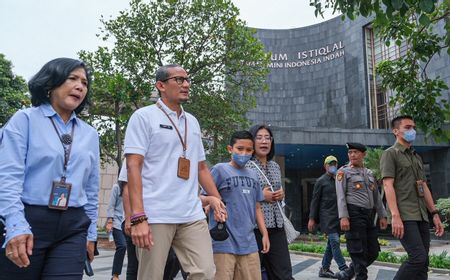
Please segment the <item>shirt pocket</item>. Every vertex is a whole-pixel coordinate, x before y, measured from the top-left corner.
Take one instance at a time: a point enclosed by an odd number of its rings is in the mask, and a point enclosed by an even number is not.
[[[349,182],[350,180],[350,182],[349,186],[352,191],[359,191],[363,189],[365,184],[364,178],[363,177],[358,175],[353,175],[355,176],[351,176]]]

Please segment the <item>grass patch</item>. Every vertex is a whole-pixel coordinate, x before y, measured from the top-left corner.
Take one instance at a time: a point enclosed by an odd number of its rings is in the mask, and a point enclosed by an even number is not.
[[[289,249],[293,251],[316,253],[323,254],[327,246],[323,244],[293,243],[289,245]],[[430,255],[429,258],[430,267],[437,268],[450,269],[450,255],[447,251],[443,251],[442,253],[437,255],[435,254]],[[397,255],[392,252],[386,251],[380,251],[377,260],[383,262],[393,263],[400,264],[404,262],[408,259],[407,255]],[[349,253],[346,249],[342,249],[342,253],[345,257],[349,257]]]

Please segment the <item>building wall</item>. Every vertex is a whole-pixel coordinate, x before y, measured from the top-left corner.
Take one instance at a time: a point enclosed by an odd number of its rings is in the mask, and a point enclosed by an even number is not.
[[[264,122],[283,127],[326,127],[349,128],[368,128],[367,95],[367,86],[365,81],[364,38],[363,26],[367,24],[368,20],[362,19],[355,22],[343,21],[338,17],[323,23],[307,27],[287,30],[274,30],[258,29],[256,35],[272,54],[271,71],[267,80],[269,87],[269,91],[261,95],[257,100],[257,107],[249,112],[247,116],[253,123]]]
[[[103,164],[100,173],[100,180],[99,203],[99,214],[97,224],[98,228],[102,228],[105,226],[107,215],[107,209],[112,188],[113,184],[117,182],[118,174],[118,167],[114,164]]]

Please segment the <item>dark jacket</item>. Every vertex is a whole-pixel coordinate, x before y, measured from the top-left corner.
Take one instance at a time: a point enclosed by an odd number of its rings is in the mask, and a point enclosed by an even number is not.
[[[313,219],[318,223],[319,223],[321,232],[326,233],[340,233],[340,227],[338,215],[337,202],[335,181],[334,177],[330,176],[329,174],[325,173],[315,182],[312,198],[309,217]]]

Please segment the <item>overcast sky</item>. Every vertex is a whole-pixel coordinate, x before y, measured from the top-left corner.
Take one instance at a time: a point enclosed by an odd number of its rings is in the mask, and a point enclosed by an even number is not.
[[[5,54],[7,59],[13,63],[13,73],[22,76],[27,80],[41,68],[44,63],[56,57],[77,57],[76,53],[81,50],[94,51],[101,42],[96,36],[101,25],[99,20],[102,14],[105,18],[117,16],[119,11],[128,8],[129,0],[0,0],[0,53]],[[321,17],[315,19],[314,8],[309,6],[309,0],[232,0],[241,11],[241,18],[247,22],[248,26],[259,28],[278,29],[284,29],[308,26],[323,21]],[[326,18],[332,18],[329,14]]]

